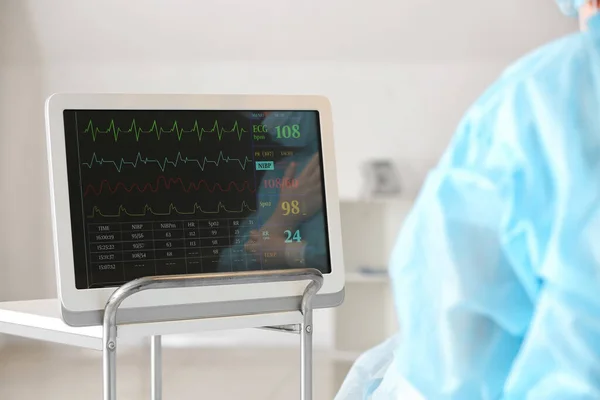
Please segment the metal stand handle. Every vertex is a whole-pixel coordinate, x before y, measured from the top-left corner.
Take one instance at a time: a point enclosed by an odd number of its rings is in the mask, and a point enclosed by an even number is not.
[[[151,339],[151,400],[162,400],[162,340],[161,336],[152,336]]]
[[[117,340],[117,311],[123,301],[134,294],[145,290],[188,287],[218,286],[263,283],[300,281],[310,280],[302,296],[301,309],[303,316],[303,322],[299,329],[301,337],[301,400],[312,400],[312,351],[313,317],[312,300],[323,284],[323,276],[317,269],[299,269],[295,270],[260,271],[172,276],[145,277],[127,283],[115,291],[108,301],[105,308],[103,326],[103,378],[104,400],[116,400],[116,362]],[[157,400],[162,399],[162,359],[161,340],[160,336],[153,336],[151,345],[152,357],[152,399]],[[282,327],[275,327],[275,329],[290,330]]]

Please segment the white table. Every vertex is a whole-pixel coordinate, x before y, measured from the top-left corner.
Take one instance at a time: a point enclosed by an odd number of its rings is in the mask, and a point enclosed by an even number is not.
[[[116,290],[107,303],[104,314],[104,326],[78,327],[67,326],[62,320],[60,314],[60,304],[57,299],[22,301],[0,303],[0,333],[103,351],[103,366],[104,400],[116,400],[116,362],[117,340],[128,340],[146,337],[151,337],[151,356],[152,400],[162,400],[162,354],[161,337],[165,335],[215,330],[254,328],[267,328],[300,334],[301,352],[301,396],[303,400],[312,400],[312,342],[313,322],[312,299],[323,283],[323,276],[319,271],[312,269],[301,270],[263,271],[165,277],[146,277],[127,283]],[[195,319],[117,325],[117,314],[120,304],[128,297],[142,290],[163,289],[171,287],[225,285],[233,285],[259,281],[264,282],[294,281],[310,280],[302,298],[300,310],[296,311],[265,313],[260,314],[204,318],[200,315]]]
[[[103,334],[102,327],[98,326],[77,328],[66,325],[60,317],[60,305],[57,299],[38,300],[7,302],[0,302],[0,333],[49,342],[57,343],[101,351],[102,347]],[[301,323],[303,318],[300,311],[293,311],[254,315],[202,319],[153,323],[119,325],[119,339],[132,340],[145,337],[206,331],[238,329],[285,325],[296,325]]]

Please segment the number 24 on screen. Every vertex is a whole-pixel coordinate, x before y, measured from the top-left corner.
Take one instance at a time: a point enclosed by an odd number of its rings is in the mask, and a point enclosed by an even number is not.
[[[300,242],[301,242],[302,238],[301,237],[300,230],[297,230],[293,233],[293,235],[291,230],[285,230],[285,237],[286,235],[285,243]]]

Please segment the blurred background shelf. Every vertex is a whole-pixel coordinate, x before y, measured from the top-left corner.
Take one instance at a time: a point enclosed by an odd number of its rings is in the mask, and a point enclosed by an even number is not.
[[[341,202],[342,233],[344,250],[344,260],[346,271],[346,297],[343,305],[333,310],[333,333],[331,357],[335,360],[335,386],[339,388],[352,365],[361,354],[384,341],[399,330],[393,304],[393,298],[387,268],[392,250],[399,230],[413,203],[412,197],[401,197],[395,198],[350,200],[346,198]]]
[[[372,274],[357,272],[346,272],[346,283],[381,283],[385,284],[389,283],[389,278],[387,274]]]

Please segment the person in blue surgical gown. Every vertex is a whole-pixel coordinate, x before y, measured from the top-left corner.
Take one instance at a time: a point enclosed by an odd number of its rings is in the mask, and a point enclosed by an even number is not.
[[[401,333],[363,356],[354,364],[336,400],[430,399],[435,400],[535,400],[542,399],[575,400],[600,399],[600,18],[596,2],[559,1],[564,12],[575,14],[580,10],[583,31],[545,46],[510,67],[467,113],[445,155],[427,178],[420,195],[401,232],[390,266]]]

